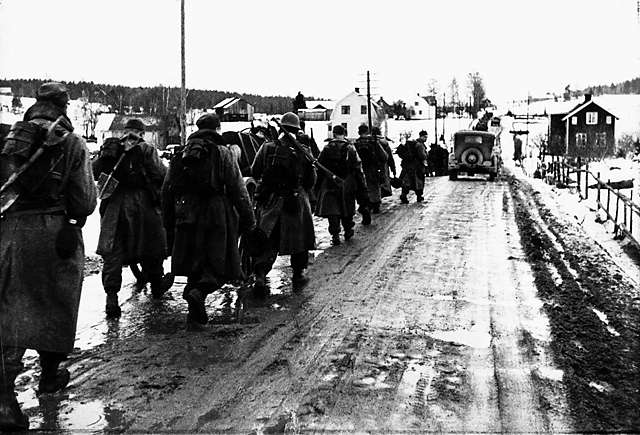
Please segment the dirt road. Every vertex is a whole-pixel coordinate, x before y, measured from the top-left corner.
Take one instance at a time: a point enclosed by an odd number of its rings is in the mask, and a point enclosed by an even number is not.
[[[76,352],[70,362],[73,382],[66,395],[29,403],[31,381],[23,376],[22,397],[34,427],[63,429],[202,432],[221,431],[268,433],[297,430],[554,432],[596,429],[637,428],[638,378],[637,291],[595,246],[581,247],[579,229],[558,222],[536,202],[535,193],[506,176],[500,181],[428,179],[424,203],[400,205],[397,196],[386,201],[370,227],[357,226],[355,240],[329,249],[325,230],[320,236],[321,251],[308,271],[312,282],[299,294],[290,293],[286,270],[276,270],[271,276],[275,294],[263,305],[247,299],[237,314],[235,291],[229,288],[209,297],[212,323],[204,332],[184,331],[185,304],[180,300],[181,284],[172,288],[172,298],[156,305],[142,295],[132,296],[119,323],[101,323],[94,328],[104,328],[105,343]],[[598,271],[570,256],[559,237],[561,230],[576,237],[574,249],[589,249]],[[615,275],[615,285],[605,291],[592,279],[607,280]],[[608,303],[615,297],[620,306],[614,311]],[[597,351],[617,354],[615,358],[596,355]]]

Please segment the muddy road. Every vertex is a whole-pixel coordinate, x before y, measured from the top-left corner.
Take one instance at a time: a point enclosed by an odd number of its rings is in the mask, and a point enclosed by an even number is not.
[[[320,249],[308,271],[311,281],[301,293],[291,293],[285,258],[270,276],[274,294],[264,303],[238,296],[235,288],[225,288],[208,298],[211,323],[203,332],[185,331],[186,306],[181,299],[182,284],[178,281],[165,301],[153,302],[147,295],[128,292],[119,323],[101,320],[102,294],[92,321],[80,327],[78,349],[69,359],[73,382],[63,395],[36,399],[32,392],[37,374],[32,369],[20,377],[20,399],[32,421],[32,428],[131,431],[275,433],[285,431],[485,431],[520,432],[640,429],[639,402],[638,290],[597,245],[585,239],[578,226],[553,214],[526,184],[507,176],[500,181],[428,179],[424,202],[400,206],[397,194],[383,202],[383,210],[368,228],[357,225],[355,239],[336,247],[329,247],[325,221],[317,221]],[[27,363],[31,368],[36,357],[31,355]]]

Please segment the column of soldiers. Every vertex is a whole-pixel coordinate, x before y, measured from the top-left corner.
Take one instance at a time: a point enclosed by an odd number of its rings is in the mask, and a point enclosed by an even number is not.
[[[388,142],[375,129],[370,136],[367,126],[361,126],[356,142],[346,140],[344,127],[335,125],[332,138],[320,152],[314,140],[304,134],[298,116],[289,112],[282,117],[278,137],[261,145],[252,164],[252,175],[260,184],[252,202],[239,169],[238,156],[223,140],[218,116],[208,113],[197,120],[197,130],[187,138],[186,145],[175,154],[166,170],[155,148],[144,141],[144,124],[135,118],[126,123],[124,137],[106,139],[92,165],[83,139],[75,133],[66,112],[69,99],[68,91],[61,83],[45,83],[37,92],[37,102],[11,130],[0,152],[1,217],[0,240],[0,430],[27,430],[28,422],[15,397],[15,379],[22,369],[22,357],[26,349],[38,350],[42,369],[38,395],[62,390],[69,383],[69,372],[59,367],[73,349],[85,260],[81,228],[100,200],[100,233],[97,252],[103,259],[102,281],[106,296],[105,313],[111,319],[122,315],[118,298],[124,266],[138,270],[136,287],[141,290],[149,283],[152,297],[159,299],[172,286],[174,274],[188,277],[182,294],[188,305],[187,325],[198,330],[208,321],[205,303],[206,296],[227,283],[248,278],[241,267],[239,238],[253,257],[254,295],[262,298],[270,294],[266,278],[278,255],[290,255],[293,291],[301,289],[309,279],[304,274],[315,240],[313,213],[327,219],[334,246],[354,237],[356,203],[364,225],[371,224],[371,213],[379,213],[381,198],[390,195],[390,171],[395,176],[396,168]],[[418,201],[422,200],[426,154],[424,141],[406,144],[402,162],[402,201],[406,203],[409,190],[415,190]],[[163,261],[171,256],[171,273],[164,274]]]

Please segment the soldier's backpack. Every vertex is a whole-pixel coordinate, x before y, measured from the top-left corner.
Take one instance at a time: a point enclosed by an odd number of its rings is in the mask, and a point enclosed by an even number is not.
[[[4,192],[2,202],[15,201],[15,198],[8,199],[9,195],[15,197],[20,196],[23,201],[27,201],[35,206],[44,207],[54,205],[58,198],[58,192],[62,177],[60,165],[64,155],[61,142],[44,147],[49,130],[35,122],[25,121],[18,121],[11,128],[0,151],[0,186],[2,186],[22,168],[27,167]],[[2,206],[3,211],[9,207]]]
[[[396,154],[403,160],[404,160],[410,157],[410,153],[408,147],[406,143],[403,143],[398,146],[396,150]]]
[[[348,175],[349,167],[347,159],[348,153],[348,143],[340,141],[330,141],[323,151],[321,164],[322,163],[337,176],[344,179]]]
[[[184,147],[174,159],[172,163],[175,167],[175,188],[177,193],[191,193],[203,196],[208,196],[214,193],[214,189],[212,181],[213,160],[218,161],[220,159],[212,159],[212,153],[218,153],[217,145],[212,141],[202,137],[188,138]]]
[[[375,146],[377,145],[375,139],[370,137],[366,137],[364,138],[358,138],[355,143],[356,149],[364,165],[372,165],[376,164]]]

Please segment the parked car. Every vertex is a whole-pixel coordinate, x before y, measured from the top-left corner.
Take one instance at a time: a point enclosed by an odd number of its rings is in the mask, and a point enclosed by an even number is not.
[[[454,134],[453,148],[449,155],[448,167],[450,180],[456,180],[461,173],[470,176],[481,173],[489,175],[489,180],[494,181],[499,172],[501,164],[500,147],[496,143],[496,136],[492,133],[483,131],[467,130],[461,130]]]

